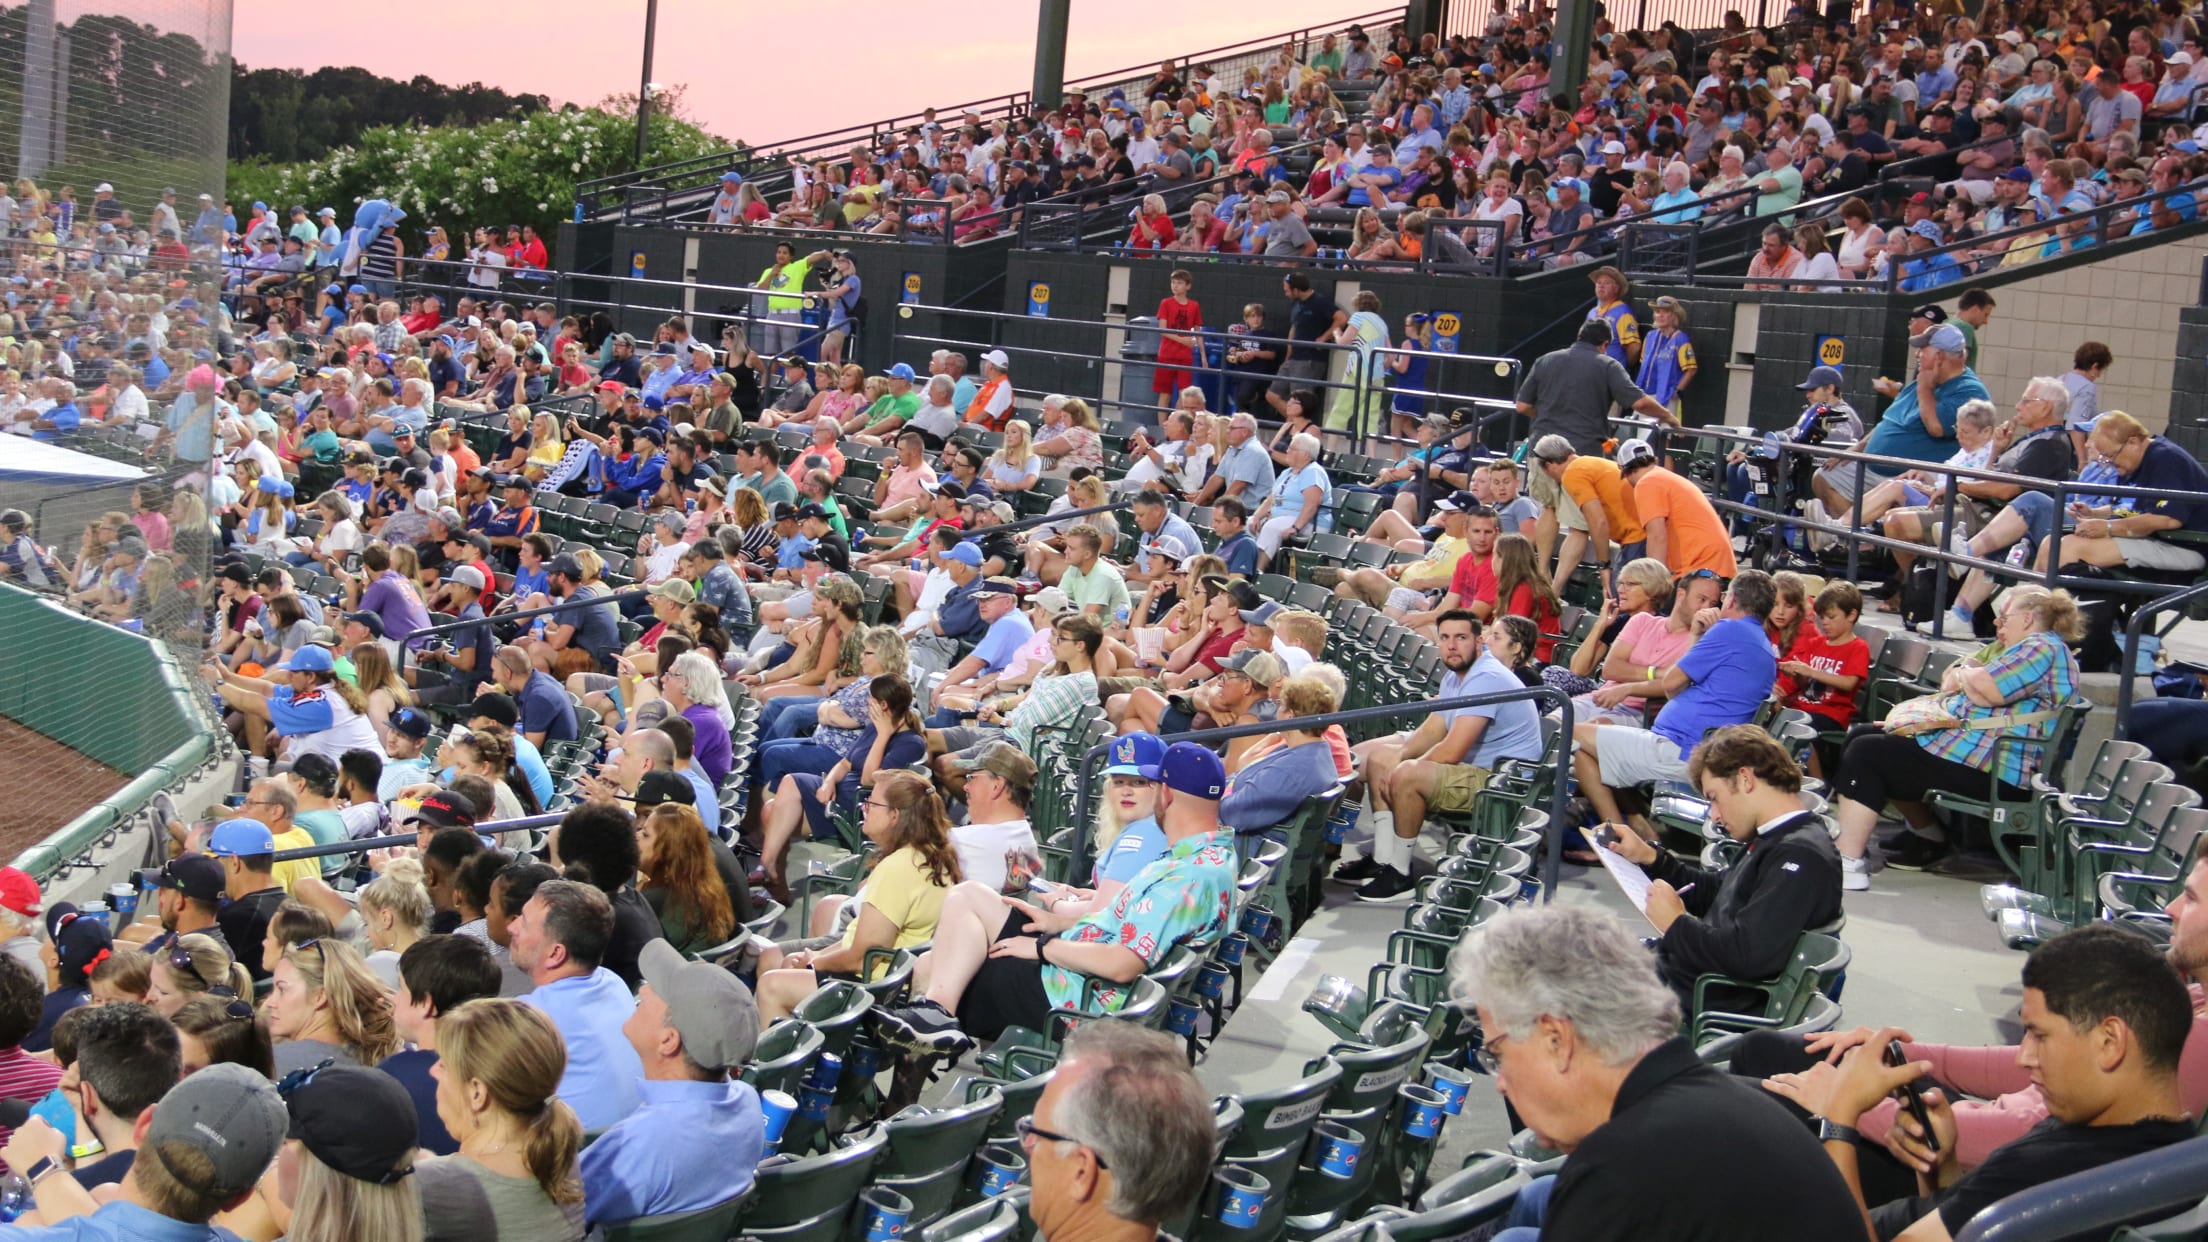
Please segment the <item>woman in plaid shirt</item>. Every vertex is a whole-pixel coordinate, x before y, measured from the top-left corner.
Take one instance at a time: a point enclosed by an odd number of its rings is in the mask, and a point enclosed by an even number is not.
[[[1890,802],[1901,811],[1913,835],[1887,858],[1888,864],[1916,871],[1947,851],[1941,828],[1920,801],[1927,789],[1944,788],[1976,794],[1992,779],[2002,800],[2025,801],[2028,779],[2045,764],[2047,745],[2059,727],[2058,711],[2075,694],[2079,669],[2066,643],[2082,636],[2085,624],[2070,593],[2026,584],[2010,591],[2001,606],[1995,655],[1957,662],[1942,680],[1942,706],[1965,727],[1932,730],[1913,737],[1896,736],[1875,725],[1858,726],[1849,738],[1839,766],[1834,807],[1845,889],[1858,892],[1869,888],[1866,849],[1883,807]],[[1996,748],[2001,738],[2024,738],[2024,744]],[[2046,718],[2017,722],[2010,718],[2045,712]]]

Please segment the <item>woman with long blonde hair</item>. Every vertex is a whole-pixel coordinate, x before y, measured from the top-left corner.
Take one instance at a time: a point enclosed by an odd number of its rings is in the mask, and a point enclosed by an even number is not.
[[[292,1088],[285,1100],[293,1135],[282,1145],[275,1164],[276,1196],[285,1207],[280,1224],[287,1242],[356,1242],[362,1238],[385,1242],[420,1242],[425,1229],[420,1186],[412,1175],[417,1129],[416,1111],[406,1088],[390,1075],[366,1067],[334,1067]]]
[[[438,1018],[436,1025],[437,1061],[433,1067],[438,1117],[460,1146],[457,1154],[420,1159],[415,1166],[423,1200],[425,1242],[480,1242],[484,1239],[530,1239],[534,1242],[576,1242],[583,1234],[583,1191],[576,1167],[584,1132],[573,1110],[556,1095],[569,1060],[559,1032],[541,1010],[517,1000],[485,998],[467,1002]]]
[[[986,462],[987,481],[994,492],[1000,494],[1021,492],[1033,488],[1040,477],[1042,462],[1035,450],[1031,426],[1026,420],[1015,418],[1006,422],[1003,445]]]
[[[355,683],[367,699],[369,716],[382,736],[389,740],[388,724],[391,714],[401,708],[412,706],[414,701],[411,690],[397,672],[389,653],[380,643],[364,643],[351,653],[356,673]]]
[[[390,996],[382,982],[348,944],[326,937],[299,943],[285,951],[272,972],[273,984],[263,1009],[276,1042],[275,1053],[278,1074],[309,1068],[328,1060],[373,1067],[398,1049]]]

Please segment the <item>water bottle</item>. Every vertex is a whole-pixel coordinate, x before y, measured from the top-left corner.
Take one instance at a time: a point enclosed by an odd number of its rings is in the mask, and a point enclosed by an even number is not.
[[[0,1222],[11,1222],[35,1208],[32,1186],[20,1173],[11,1171],[0,1178]]]
[[[1117,623],[1121,628],[1127,626],[1131,615],[1131,608],[1127,605],[1121,605],[1116,608],[1114,615]]]

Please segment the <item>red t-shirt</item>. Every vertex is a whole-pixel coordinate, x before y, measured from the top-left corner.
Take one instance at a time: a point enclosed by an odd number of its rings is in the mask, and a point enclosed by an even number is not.
[[[1493,606],[1498,587],[1491,557],[1478,558],[1467,554],[1460,557],[1453,572],[1448,590],[1456,596],[1461,606],[1468,606],[1475,601],[1483,601]]]
[[[1213,632],[1201,645],[1191,667],[1199,665],[1216,674],[1220,667],[1220,662],[1228,656],[1234,646],[1243,637],[1243,630],[1238,629],[1230,633]]]
[[[1540,635],[1536,643],[1534,654],[1536,659],[1543,662],[1550,661],[1556,642],[1556,613],[1537,597],[1530,584],[1521,582],[1513,591],[1508,608],[1501,610],[1502,615],[1524,616],[1535,622]],[[1490,600],[1500,587],[1491,580],[1488,589]]]
[[[1868,644],[1859,636],[1837,646],[1831,645],[1814,625],[1805,625],[1784,660],[1797,661],[1836,675],[1860,678],[1866,676],[1870,665]],[[1844,727],[1850,724],[1855,711],[1855,693],[1842,691],[1806,677],[1781,672],[1776,681],[1784,706],[1796,707]]]
[[[1161,301],[1156,313],[1159,328],[1166,333],[1192,333],[1202,327],[1202,315],[1200,305],[1193,299],[1183,302],[1169,296]],[[1188,363],[1194,359],[1190,346],[1173,339],[1162,339],[1158,346],[1157,359],[1161,364]]]

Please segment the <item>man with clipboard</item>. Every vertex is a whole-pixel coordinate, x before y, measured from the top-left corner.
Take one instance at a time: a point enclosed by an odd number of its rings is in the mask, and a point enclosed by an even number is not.
[[[1659,934],[1658,961],[1663,978],[1684,998],[1691,998],[1697,976],[1713,973],[1746,980],[1769,979],[1783,971],[1802,932],[1829,924],[1841,914],[1841,868],[1836,849],[1820,818],[1801,807],[1801,771],[1786,750],[1758,726],[1736,725],[1712,731],[1690,754],[1687,775],[1709,801],[1712,817],[1733,840],[1748,843],[1744,857],[1724,871],[1707,871],[1659,850],[1629,828],[1609,824],[1588,832],[1591,841],[1649,876],[1642,910]],[[1705,999],[1715,1009],[1733,1009],[1753,999],[1719,987]]]

